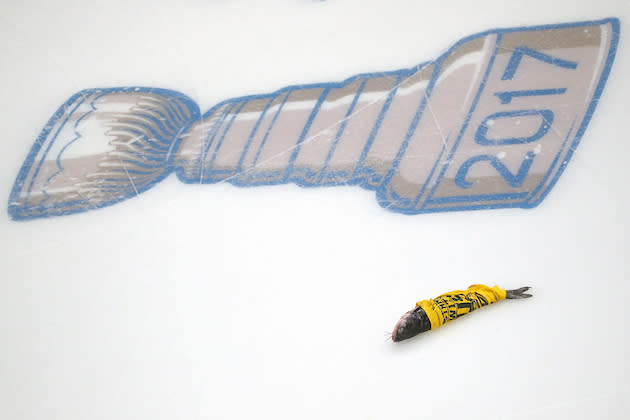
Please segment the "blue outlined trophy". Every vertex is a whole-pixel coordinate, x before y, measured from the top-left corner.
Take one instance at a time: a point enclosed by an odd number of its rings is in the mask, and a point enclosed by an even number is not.
[[[52,117],[33,146],[18,175],[9,200],[9,215],[16,220],[71,214],[110,205],[142,193],[173,172],[185,183],[211,184],[224,181],[241,187],[293,183],[306,187],[344,185],[356,185],[376,192],[378,203],[389,210],[410,214],[457,210],[536,206],[544,199],[568,163],[591,118],[612,66],[619,34],[617,18],[598,21],[488,31],[462,39],[437,59],[403,70],[358,75],[341,82],[286,87],[272,93],[225,100],[202,115],[197,105],[184,94],[168,90],[136,87],[84,90],[71,97]]]

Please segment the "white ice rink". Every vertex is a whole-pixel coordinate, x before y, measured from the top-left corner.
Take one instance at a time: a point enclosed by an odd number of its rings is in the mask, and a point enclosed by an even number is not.
[[[629,60],[630,3],[626,0],[498,1],[326,0],[36,1],[0,4],[0,201],[5,210],[0,212],[0,418],[8,420],[309,419],[574,419],[625,418],[630,407],[628,336],[630,281],[630,189],[627,177],[630,159]],[[386,211],[375,202],[373,192],[354,187],[304,189],[293,185],[241,189],[230,184],[186,185],[172,175],[139,196],[110,207],[69,216],[12,222],[5,208],[13,183],[35,139],[56,109],[75,92],[94,87],[147,86],[178,90],[196,101],[203,112],[221,100],[275,90],[289,85],[340,80],[359,73],[406,68],[437,57],[459,39],[489,29],[595,20],[617,16],[621,23],[619,48],[600,102],[568,167],[544,201],[536,208],[405,215]],[[420,300],[477,282],[509,288],[532,286],[533,299],[501,302],[408,341],[395,344],[385,339],[400,316]]]

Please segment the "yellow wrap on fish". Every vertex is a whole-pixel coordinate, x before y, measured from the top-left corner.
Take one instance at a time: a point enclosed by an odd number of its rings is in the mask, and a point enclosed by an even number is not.
[[[456,318],[466,314],[481,307],[486,306],[504,299],[518,299],[531,297],[531,294],[524,293],[530,287],[524,287],[513,290],[506,290],[496,286],[490,287],[485,285],[475,284],[464,290],[457,290],[443,294],[433,299],[423,300],[416,303],[416,307],[403,315],[396,325],[392,334],[392,341],[397,342],[410,338],[418,334],[438,327]]]
[[[468,289],[449,292],[441,295],[433,299],[420,301],[416,303],[416,307],[421,307],[427,315],[430,321],[432,330],[456,318],[464,315],[483,306],[486,306],[506,298],[506,290],[499,288],[498,286],[490,287],[483,285],[471,285]]]

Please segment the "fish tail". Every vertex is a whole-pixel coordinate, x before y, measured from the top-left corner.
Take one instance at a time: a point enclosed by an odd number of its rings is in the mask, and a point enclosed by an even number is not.
[[[531,287],[522,287],[517,289],[511,290],[506,290],[506,299],[520,299],[532,297],[532,295],[524,292],[528,291]]]

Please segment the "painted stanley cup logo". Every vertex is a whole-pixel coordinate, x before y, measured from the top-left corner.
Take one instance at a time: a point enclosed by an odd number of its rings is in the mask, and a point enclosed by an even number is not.
[[[356,185],[376,191],[378,203],[389,210],[410,214],[470,209],[537,206],[555,184],[580,140],[594,111],[613,62],[619,33],[618,19],[536,27],[493,30],[460,40],[441,57],[409,69],[358,75],[341,82],[287,87],[272,93],[226,100],[201,115],[197,105],[184,94],[168,90],[136,87],[84,90],[71,97],[52,117],[33,146],[17,178],[9,200],[9,214],[15,220],[74,213],[109,205],[130,198],[150,188],[173,171],[185,183],[228,182],[242,187],[293,182],[302,186]]]

